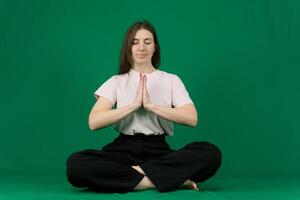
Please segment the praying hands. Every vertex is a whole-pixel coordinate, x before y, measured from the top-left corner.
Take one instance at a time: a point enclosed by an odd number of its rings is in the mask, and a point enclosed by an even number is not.
[[[143,77],[140,73],[140,80],[136,95],[135,104],[137,108],[143,106],[145,110],[150,111],[152,111],[153,105],[150,99],[149,94],[147,90],[147,80],[146,75],[143,75]]]

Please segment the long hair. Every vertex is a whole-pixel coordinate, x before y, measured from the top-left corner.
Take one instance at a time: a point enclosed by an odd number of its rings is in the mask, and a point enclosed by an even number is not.
[[[133,40],[135,35],[137,31],[141,29],[145,29],[151,32],[153,36],[154,39],[155,49],[154,53],[153,53],[151,61],[153,66],[157,69],[158,69],[160,62],[160,48],[156,32],[154,28],[150,23],[149,21],[145,20],[141,21],[139,21],[130,26],[127,31],[124,39],[122,48],[120,53],[120,57],[119,68],[118,74],[124,74],[128,72],[130,72],[129,71],[133,65],[132,46]]]

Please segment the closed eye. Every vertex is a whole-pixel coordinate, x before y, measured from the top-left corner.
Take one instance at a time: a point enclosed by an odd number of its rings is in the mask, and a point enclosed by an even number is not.
[[[151,44],[152,43],[152,39],[150,38],[146,38],[145,40],[144,38],[144,43],[147,44]],[[132,43],[133,44],[138,44],[139,43],[139,39],[134,39]]]

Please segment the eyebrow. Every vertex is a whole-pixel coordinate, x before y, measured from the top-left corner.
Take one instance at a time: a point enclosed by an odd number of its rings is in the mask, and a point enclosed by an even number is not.
[[[153,39],[151,38],[146,38],[144,40],[152,39],[151,40]],[[134,38],[134,40],[140,40],[138,38]]]

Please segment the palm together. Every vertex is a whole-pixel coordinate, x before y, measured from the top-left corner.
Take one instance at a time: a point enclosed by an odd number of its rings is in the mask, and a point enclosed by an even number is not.
[[[147,88],[147,80],[146,75],[143,75],[143,77],[140,73],[140,78],[139,87],[137,93],[137,99],[139,106],[143,106],[145,110],[150,111],[153,105],[150,99],[149,94]]]

